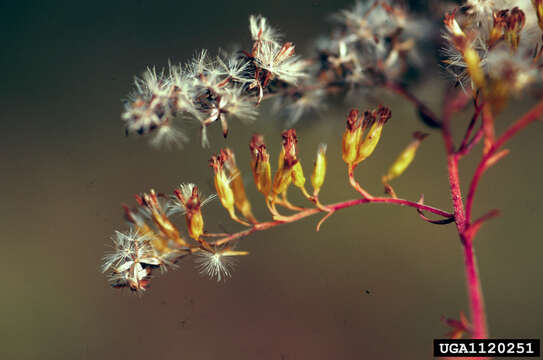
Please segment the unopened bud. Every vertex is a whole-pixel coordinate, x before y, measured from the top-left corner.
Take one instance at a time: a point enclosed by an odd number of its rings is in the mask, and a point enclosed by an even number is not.
[[[401,175],[405,171],[415,158],[416,152],[422,140],[429,135],[424,133],[418,132],[413,133],[413,141],[406,147],[393,164],[388,171],[387,175],[385,177],[387,181],[397,177]]]
[[[326,156],[326,151],[327,147],[326,144],[320,144],[317,153],[317,157],[315,161],[314,169],[311,177],[311,181],[315,194],[318,194],[325,180],[327,163]]]
[[[292,168],[292,177],[293,183],[296,187],[300,188],[304,188],[306,179],[303,173],[302,165],[301,164],[299,160]]]

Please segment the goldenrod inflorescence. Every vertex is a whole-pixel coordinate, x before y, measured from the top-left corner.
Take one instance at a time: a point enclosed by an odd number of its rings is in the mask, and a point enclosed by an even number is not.
[[[114,287],[127,287],[139,293],[147,289],[154,271],[175,268],[180,259],[194,255],[198,271],[220,281],[230,276],[236,258],[249,252],[235,249],[240,239],[281,224],[292,223],[315,214],[324,215],[316,227],[318,231],[325,220],[341,209],[369,203],[394,204],[416,209],[418,216],[428,223],[440,225],[455,223],[463,250],[472,323],[462,316],[460,321],[445,319],[453,329],[450,336],[459,337],[468,332],[475,338],[488,337],[482,292],[473,247],[473,239],[484,222],[499,215],[499,211],[492,210],[478,218],[472,218],[474,197],[483,173],[510,152],[503,145],[521,130],[542,116],[541,86],[543,47],[543,0],[465,0],[462,6],[444,13],[441,62],[461,89],[446,89],[440,117],[408,89],[410,75],[432,56],[420,53],[420,48],[438,45],[427,35],[438,31],[433,24],[412,13],[397,0],[359,1],[354,7],[338,12],[333,18],[337,25],[331,33],[317,41],[312,57],[302,58],[295,53],[295,45],[287,40],[260,15],[249,17],[250,48],[212,57],[202,50],[188,65],[170,65],[166,71],[147,70],[139,79],[122,115],[128,133],[153,134],[152,144],[181,145],[189,138],[176,124],[181,115],[190,115],[201,127],[202,144],[208,147],[207,127],[219,122],[224,137],[228,136],[230,119],[255,120],[262,100],[273,98],[290,126],[307,113],[324,108],[324,98],[335,94],[379,96],[378,88],[391,91],[412,103],[425,124],[441,132],[445,148],[452,212],[424,204],[423,194],[417,202],[399,198],[391,184],[404,174],[414,160],[421,144],[428,134],[418,131],[381,178],[386,196],[374,196],[355,179],[355,170],[375,152],[392,113],[390,108],[382,105],[362,112],[354,108],[349,112],[341,141],[341,155],[345,165],[349,184],[358,193],[355,199],[323,205],[319,198],[327,178],[327,145],[318,145],[311,174],[299,155],[297,130],[291,127],[281,133],[281,148],[278,154],[270,154],[261,134],[253,135],[249,145],[252,176],[256,189],[264,198],[258,203],[249,200],[242,174],[243,164],[238,164],[233,149],[223,148],[209,159],[216,194],[205,197],[194,183],[183,183],[169,196],[152,190],[136,196],[136,207],[123,206],[130,229],[112,236],[113,250],[104,256],[102,269]],[[536,93],[537,104],[498,135],[494,121],[514,95]],[[208,230],[219,221],[204,216],[204,205],[217,197],[228,216],[243,229],[234,233],[215,233]],[[482,142],[481,158],[466,193],[462,194],[458,162]],[[456,146],[451,119],[473,104],[473,113],[460,143]],[[294,189],[304,196],[305,205],[291,203],[288,193]],[[261,221],[253,214],[258,205],[268,210],[269,220]],[[185,229],[173,217],[184,216]]]

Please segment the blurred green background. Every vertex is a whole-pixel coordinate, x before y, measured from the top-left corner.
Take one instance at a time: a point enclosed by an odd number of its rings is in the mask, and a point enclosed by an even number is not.
[[[155,151],[142,138],[123,136],[120,99],[127,95],[133,77],[149,66],[188,60],[199,49],[215,50],[236,43],[249,47],[248,14],[262,13],[297,45],[298,53],[309,54],[310,39],[329,30],[328,14],[351,5],[351,1],[241,1],[233,3],[218,1],[138,1],[49,2],[0,2],[1,43],[0,132],[2,258],[3,274],[0,355],[1,359],[166,359],[340,359],[431,358],[432,338],[443,337],[448,330],[440,321],[441,316],[457,317],[460,311],[468,312],[461,248],[454,226],[434,226],[421,221],[412,209],[381,205],[366,205],[341,211],[328,220],[319,233],[315,233],[316,217],[260,233],[242,241],[239,247],[252,253],[240,260],[231,280],[220,284],[200,276],[189,259],[180,269],[154,279],[151,289],[142,297],[110,288],[99,266],[115,229],[125,229],[120,203],[133,204],[133,195],[152,188],[169,193],[179,182],[196,182],[206,194],[213,191],[207,161],[211,153],[227,145],[234,149],[246,178],[249,195],[260,220],[267,216],[262,199],[250,183],[248,144],[252,132],[264,133],[275,159],[283,123],[267,104],[261,108],[261,118],[251,127],[231,121],[231,135],[224,141],[217,126],[211,129],[212,149],[200,150],[197,125],[190,130],[192,141],[184,151]],[[484,227],[475,241],[492,337],[540,337],[543,331],[541,218],[543,214],[541,152],[542,124],[536,124],[510,143],[511,154],[484,177],[476,201],[476,216],[492,208],[503,208],[503,215]],[[315,119],[306,119],[297,125],[301,159],[309,172],[318,142],[328,142],[329,171],[321,199],[328,203],[357,196],[348,185],[339,150],[345,115],[353,104],[338,102]],[[412,130],[425,130],[409,105],[395,96],[376,91],[373,102],[355,98],[354,105],[365,108],[381,102],[392,107],[393,117],[374,156],[359,168],[356,175],[371,193],[381,193],[380,177],[409,140]],[[450,210],[444,152],[439,133],[434,133],[424,143],[414,164],[394,185],[400,196],[415,200],[424,192],[426,202]],[[438,111],[446,82],[437,64],[428,67],[427,81],[418,81],[412,89]],[[211,230],[237,230],[217,201],[204,209]],[[508,108],[498,122],[501,129],[529,107],[531,100],[527,96]],[[460,165],[464,189],[476,164],[480,147]],[[470,114],[466,113],[455,121],[455,132],[460,135]]]

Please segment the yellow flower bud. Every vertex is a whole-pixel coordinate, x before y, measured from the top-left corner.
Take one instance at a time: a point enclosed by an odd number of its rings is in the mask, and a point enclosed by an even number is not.
[[[525,16],[524,12],[517,7],[514,7],[510,12],[507,21],[507,26],[505,30],[505,38],[509,43],[512,49],[516,50],[518,47],[520,39],[520,33],[525,24]]]
[[[326,151],[327,147],[326,144],[320,144],[317,153],[317,157],[315,163],[313,172],[311,177],[311,181],[315,194],[318,194],[323,184],[325,179],[327,162],[326,157]]]
[[[352,165],[356,159],[359,145],[361,140],[362,135],[362,131],[360,122],[358,118],[358,110],[354,109],[348,114],[346,129],[343,136],[342,149],[342,155],[343,159],[348,165]]]
[[[536,11],[537,16],[538,20],[538,24],[541,30],[543,30],[543,0],[532,0],[532,2]]]
[[[261,135],[254,135],[250,144],[251,154],[252,158],[251,163],[255,184],[259,192],[260,192],[267,198],[271,191],[271,168],[269,158],[269,154],[267,151]]]
[[[458,37],[465,38],[466,36],[465,34],[459,25],[455,18],[456,10],[453,11],[446,14],[444,19],[444,23],[447,29],[454,37]]]
[[[233,191],[234,195],[234,201],[236,207],[246,219],[254,223],[256,220],[252,213],[251,204],[247,198],[240,170],[238,168],[235,160],[235,156],[229,148],[224,148],[226,149],[221,150],[221,157],[228,172],[231,180],[231,184],[230,185]]]
[[[380,106],[379,108],[371,113],[367,112],[365,114],[363,127],[365,128],[369,126],[369,128],[364,139],[359,147],[355,163],[359,163],[369,157],[375,149],[380,139],[382,132],[383,125],[391,118],[391,112],[388,108]]]
[[[292,168],[291,172],[292,176],[293,184],[299,188],[304,188],[306,179],[305,178],[302,167],[301,163],[298,161]]]
[[[296,131],[293,129],[289,129],[282,133],[283,140],[281,153],[280,153],[279,158],[278,169],[275,175],[272,188],[273,196],[283,193],[287,190],[292,181],[295,180],[298,185],[301,183],[305,183],[305,177],[303,177],[303,172],[300,164],[296,168],[296,175],[294,175],[294,168],[296,164],[298,164],[296,144],[297,144],[297,140]]]
[[[203,233],[204,229],[204,222],[202,214],[200,210],[196,211],[192,214],[190,216],[186,215],[186,219],[188,228],[189,236],[190,236],[196,240],[198,240]]]
[[[123,204],[122,206],[124,210],[126,220],[134,225],[138,233],[147,235],[151,238],[151,242],[153,246],[157,251],[162,252],[169,250],[168,244],[168,240],[154,232],[149,225],[142,221],[134,213],[128,206]],[[143,199],[136,195],[136,199],[139,199],[138,202]]]
[[[504,29],[505,29],[507,21],[507,16],[508,10],[502,10],[494,12],[493,17],[493,26],[490,32],[489,37],[487,42],[490,49],[499,41],[503,38]]]
[[[160,231],[165,237],[174,241],[181,245],[185,246],[188,245],[185,240],[181,237],[177,228],[172,224],[168,218],[164,213],[160,205],[156,192],[152,188],[149,195],[144,193],[141,197],[136,195],[137,202],[142,206],[144,206],[150,211],[152,219]]]
[[[224,168],[224,159],[222,155],[214,156],[210,159],[210,166],[213,168],[215,176],[214,177],[214,182],[217,193],[222,205],[228,212],[230,216],[233,220],[238,222],[246,226],[250,226],[248,223],[238,218],[235,211],[235,196],[231,186],[232,179],[228,177]]]
[[[176,189],[174,193],[185,209],[185,217],[189,236],[196,240],[199,240],[204,231],[204,222],[201,210],[202,204],[198,187],[193,184],[184,184],[180,189]]]
[[[388,171],[387,175],[384,177],[387,181],[397,177],[401,175],[408,167],[414,159],[417,150],[422,140],[429,135],[424,133],[418,132],[413,133],[413,140],[403,151],[398,157]]]
[[[235,200],[233,191],[230,185],[230,181],[224,170],[223,163],[222,159],[218,156],[212,156],[210,161],[210,165],[213,169],[215,174],[214,179],[215,188],[218,196],[224,208],[231,214],[235,214],[234,207]]]
[[[477,89],[485,89],[486,85],[485,76],[483,71],[481,67],[481,61],[479,55],[476,50],[471,47],[467,47],[464,52],[464,59],[466,63],[469,75],[472,81]]]
[[[285,192],[288,188],[292,181],[292,169],[290,168],[286,169],[282,168],[284,169],[279,169],[276,173],[274,177],[273,185],[272,189],[274,197],[279,194]]]

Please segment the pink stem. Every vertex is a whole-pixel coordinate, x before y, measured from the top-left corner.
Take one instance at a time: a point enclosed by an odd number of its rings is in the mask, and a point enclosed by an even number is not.
[[[488,333],[486,319],[486,314],[481,286],[474,251],[472,240],[473,240],[471,236],[465,237],[461,235],[462,243],[463,241],[465,264],[465,269],[468,291],[469,289],[469,297],[472,326],[472,338],[481,339],[488,338]]]
[[[504,145],[508,140],[528,125],[538,119],[543,112],[543,100],[542,100],[529,111],[509,127],[491,146],[481,160],[475,172],[471,182],[466,202],[466,216],[469,222],[471,218],[474,197],[481,177],[487,168],[488,162],[500,147]]]
[[[482,125],[470,141],[470,137],[483,107],[475,104],[475,111],[473,115],[469,125],[467,129],[461,144],[457,152],[461,157],[466,155],[470,152],[474,145],[478,143],[483,135],[483,127]]]
[[[466,284],[469,298],[470,310],[472,325],[472,338],[488,338],[488,332],[486,322],[486,315],[480,282],[473,247],[472,236],[467,233],[468,224],[464,207],[460,185],[458,169],[458,155],[455,153],[449,124],[454,108],[450,106],[446,106],[444,113],[442,131],[446,149],[450,188],[454,211],[455,220],[457,228],[464,250]]]
[[[412,207],[424,211],[448,218],[453,217],[453,214],[434,207],[403,199],[382,197],[373,197],[369,199],[367,198],[356,199],[323,206],[327,211],[332,212],[357,205],[367,203],[386,203]],[[282,224],[294,222],[304,218],[325,211],[320,208],[311,208],[299,212],[291,216],[277,220],[266,222],[256,224],[250,228],[240,232],[230,235],[218,240],[212,244],[219,246],[229,242],[249,235],[257,231],[265,230]]]

